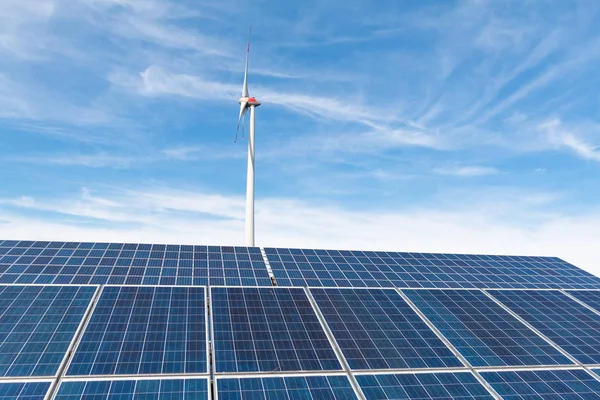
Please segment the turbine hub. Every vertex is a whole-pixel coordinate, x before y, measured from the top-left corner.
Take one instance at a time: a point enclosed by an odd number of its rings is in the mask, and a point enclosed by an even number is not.
[[[261,105],[261,102],[254,97],[241,97],[238,101],[239,104],[247,103],[247,106],[254,106],[256,107]]]

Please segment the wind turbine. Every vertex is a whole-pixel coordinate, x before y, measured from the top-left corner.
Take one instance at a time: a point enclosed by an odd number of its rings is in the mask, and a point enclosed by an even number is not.
[[[254,174],[255,170],[254,166],[255,162],[255,108],[262,104],[254,97],[249,97],[248,86],[248,71],[250,47],[250,39],[251,29],[249,33],[242,94],[239,100],[240,110],[236,133],[236,141],[240,126],[247,111],[250,110],[250,122],[248,144],[247,184],[246,191],[246,207],[245,230],[245,238],[246,246],[250,247],[254,247],[254,187],[255,179]]]

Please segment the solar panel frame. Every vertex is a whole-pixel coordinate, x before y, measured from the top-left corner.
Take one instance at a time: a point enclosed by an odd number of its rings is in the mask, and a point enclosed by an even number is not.
[[[40,335],[45,334],[51,334],[42,352],[40,352],[36,362],[29,373],[6,374],[15,365],[16,359],[12,360],[8,370],[1,375],[5,378],[12,378],[28,376],[33,377],[51,376],[56,377],[67,358],[69,349],[71,349],[78,333],[82,328],[93,301],[98,292],[98,288],[90,286],[58,285],[50,286],[28,285],[0,285],[0,296],[8,291],[21,289],[17,297],[29,290],[35,296],[26,307],[27,308],[18,318],[13,326],[5,319],[10,317],[9,310],[13,303],[17,301],[18,297],[14,298],[0,317],[4,318],[3,327],[12,327],[0,344],[0,350],[24,318],[37,321],[32,331],[23,333],[29,335],[26,342],[13,342],[19,344],[19,352],[17,357],[21,355],[27,346],[38,342],[30,342],[30,339],[41,340]],[[55,301],[69,301],[68,306],[62,308],[61,318],[50,331],[42,326],[44,318],[49,318],[51,309],[56,310],[52,307]],[[49,346],[58,346],[55,353],[58,358],[51,363],[55,367],[51,366],[48,359],[45,369],[55,371],[50,373],[35,373],[42,359],[48,356],[47,350]],[[43,315],[28,315],[29,310],[39,301],[43,301],[42,296],[50,296],[54,290],[54,297],[45,299],[50,301],[43,311]],[[77,326],[67,331],[60,330],[67,324]],[[59,299],[64,294],[73,296],[71,298]],[[53,343],[52,338],[64,338],[57,342]],[[76,305],[80,314],[74,314]],[[34,287],[38,290],[37,295],[33,291]],[[36,331],[41,325],[42,331]],[[81,302],[78,307],[74,302]],[[33,355],[29,357],[33,362]],[[67,319],[73,319],[72,323]]]
[[[189,376],[128,377],[124,378],[106,376],[87,380],[77,379],[64,379],[59,383],[54,400],[70,400],[94,398],[127,399],[131,398],[156,399],[166,398],[170,400],[191,398],[195,399],[202,398],[210,400],[210,388],[209,377]],[[181,384],[180,390],[172,391],[161,391],[165,385]],[[204,387],[197,388],[189,387],[202,382]],[[158,385],[158,391],[147,387]],[[113,387],[117,387],[118,392],[113,392]],[[205,394],[204,398],[197,396]],[[91,393],[87,393],[88,389]]]
[[[0,400],[42,400],[46,397],[53,381],[46,380],[12,380],[8,381],[0,381]]]
[[[259,291],[274,290],[274,292],[285,290],[292,292],[302,293],[309,304],[309,308],[304,305],[307,311],[306,317],[310,318],[311,312],[315,320],[309,322],[312,324],[318,323],[319,328],[312,331],[304,330],[306,332],[313,332],[318,335],[321,333],[329,344],[328,348],[323,347],[318,349],[312,345],[316,338],[311,338],[312,351],[318,354],[318,350],[330,351],[332,356],[326,363],[338,363],[337,369],[319,369],[297,370],[293,369],[287,370],[274,369],[266,372],[298,372],[299,373],[311,371],[322,373],[334,371],[339,372],[343,371],[343,360],[339,360],[339,355],[335,348],[334,342],[327,332],[326,326],[324,326],[312,304],[304,288],[278,286],[269,288],[263,287],[246,287],[221,286],[217,287],[209,287],[209,299],[211,306],[211,320],[210,327],[213,346],[212,357],[212,362],[213,368],[212,372],[214,376],[222,375],[243,374],[260,374],[265,372],[261,370],[260,361],[258,358],[245,361],[256,364],[256,369],[244,370],[240,370],[237,360],[237,355],[234,354],[235,370],[230,370],[228,366],[221,370],[219,368],[222,363],[217,360],[217,356],[219,349],[220,340],[215,329],[216,324],[215,320],[218,308],[218,303],[215,299],[214,291],[227,291],[232,289],[245,290],[255,290]],[[278,349],[273,346],[276,359],[266,361],[279,363]],[[323,342],[323,337],[320,337],[318,342]],[[232,330],[232,337],[236,333]],[[288,331],[291,339],[291,332]]]
[[[362,370],[411,369],[460,368],[465,366],[453,352],[412,308],[395,289],[385,288],[376,289],[366,288],[308,288],[332,335],[352,371]],[[364,322],[364,318],[369,318],[374,315],[381,317],[376,320]],[[396,354],[394,358],[388,358],[389,354]],[[339,311],[343,309],[343,316]],[[360,316],[356,313],[360,309]]]
[[[452,289],[405,289],[401,290],[473,367],[526,366],[540,366],[573,365],[573,363],[557,349],[487,296],[482,290]],[[493,320],[488,316],[494,316]],[[526,364],[525,359],[530,360]]]
[[[544,291],[521,291],[503,290],[501,291],[489,291],[488,293],[537,330],[565,352],[583,364],[600,364],[600,315],[558,290]],[[556,329],[557,325],[561,329]]]
[[[234,396],[230,399],[246,399],[261,400],[284,399],[291,400],[312,398],[313,399],[319,399],[324,398],[332,400],[348,400],[350,391],[356,399],[362,398],[357,393],[351,382],[349,375],[345,373],[334,373],[312,374],[308,375],[299,373],[300,374],[248,375],[227,375],[215,376],[215,385],[214,400],[228,400],[228,396],[223,395],[220,383],[227,382],[233,385],[238,382],[238,387],[230,391],[240,395]],[[290,389],[299,388],[298,380],[304,380],[308,383],[321,379],[325,379],[329,382],[330,378],[344,380],[348,384],[344,387],[336,386],[337,391],[327,391],[324,394],[319,387],[314,387],[309,385],[310,390],[310,396],[290,397],[287,387],[291,386]],[[259,383],[263,388],[270,389],[274,389],[276,382],[282,380],[286,385],[285,395],[288,397],[282,397],[282,390],[277,391],[276,397],[268,397],[268,390],[263,391],[264,396],[250,394],[245,397],[244,392],[239,383],[244,381],[248,386]],[[289,385],[295,381],[295,386]],[[319,393],[322,396],[314,396]],[[313,394],[313,390],[317,392]]]
[[[73,363],[76,358],[88,331],[89,325],[92,321],[96,312],[97,307],[100,303],[105,289],[119,289],[127,288],[139,290],[146,289],[155,289],[153,293],[153,302],[158,290],[172,289],[174,291],[189,289],[203,290],[203,294],[202,298],[204,313],[204,351],[205,355],[204,360],[205,369],[202,371],[174,372],[169,375],[183,375],[192,374],[196,376],[208,375],[210,363],[210,351],[209,320],[207,302],[207,287],[203,286],[163,286],[159,285],[151,286],[134,286],[106,285],[100,294],[88,320],[83,328],[80,340],[73,349],[73,355],[70,359],[65,369],[64,375],[68,378],[80,377],[90,380],[95,378],[93,377],[108,375],[117,377],[124,374],[115,372],[119,365],[115,361],[115,370],[110,374],[99,373],[80,374],[76,375],[70,373]],[[129,374],[125,373],[124,375],[134,375],[142,377],[145,375],[156,375],[153,372],[147,373],[140,372],[143,362],[143,357],[138,363],[138,372],[134,374]],[[185,371],[188,368],[187,355],[189,343],[185,342],[185,348],[183,352],[184,358],[183,367]],[[146,337],[150,328],[150,319],[153,315],[152,304],[150,304],[148,320],[146,331]],[[142,349],[146,348],[148,343],[145,338],[142,344]],[[163,360],[161,368],[164,368],[164,358],[167,352],[163,349]],[[165,346],[169,332],[165,329],[164,333],[165,337]],[[188,311],[186,322],[187,323],[191,315]],[[191,296],[191,292],[187,292],[188,302]],[[91,371],[94,367],[95,359],[90,366]],[[121,352],[119,352],[117,361],[121,358]],[[116,308],[116,301],[112,308]],[[121,349],[124,345],[124,340],[121,345]],[[97,349],[96,357],[100,351]],[[159,374],[164,374],[167,372],[159,372]],[[108,331],[108,327],[103,334],[103,335]],[[133,311],[134,303],[131,310]]]
[[[503,398],[513,400],[572,399],[584,399],[589,400],[600,399],[600,381],[583,369],[571,369],[495,371],[483,371],[479,373]],[[556,377],[550,380],[550,376]],[[569,382],[574,383],[569,386]]]

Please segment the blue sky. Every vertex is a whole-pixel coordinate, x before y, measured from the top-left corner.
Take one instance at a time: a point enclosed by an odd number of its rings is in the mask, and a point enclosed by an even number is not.
[[[375,249],[413,251],[557,255],[591,271],[600,272],[596,248],[600,238],[600,90],[600,3],[593,0],[413,1],[380,0],[376,2],[319,0],[287,3],[269,1],[3,0],[0,6],[0,196],[0,235],[5,238],[187,243],[198,244],[243,244],[246,141],[234,142],[248,26],[253,25],[250,92],[264,103],[257,111],[256,244],[266,246]]]

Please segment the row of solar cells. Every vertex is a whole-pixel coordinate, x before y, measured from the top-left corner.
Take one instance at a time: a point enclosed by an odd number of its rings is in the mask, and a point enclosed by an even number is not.
[[[198,286],[273,286],[260,249],[243,247],[101,243],[0,241],[0,283],[39,284],[193,285]],[[553,257],[492,256],[474,255],[403,253],[354,251],[279,249],[266,248],[265,253],[278,286],[341,287],[478,288],[523,288],[600,289],[600,279],[568,263]]]
[[[558,291],[502,291],[456,290],[330,289],[210,287],[210,315],[206,306],[206,293],[203,287],[129,287],[107,286],[102,289],[66,369],[66,376],[141,375],[156,374],[206,374],[211,363],[216,374],[261,373],[311,371],[342,371],[342,366],[331,342],[330,332],[352,371],[447,368],[465,368],[461,357],[474,367],[534,366],[575,366],[580,363],[592,366],[600,365],[600,312],[600,291],[573,291],[568,295]],[[50,377],[55,376],[98,289],[92,286],[10,286],[0,286],[0,377]],[[449,348],[412,307],[423,314],[460,355]],[[547,341],[508,311],[506,306],[552,342]],[[207,344],[210,336],[213,344],[213,360],[208,360]],[[207,331],[207,315],[211,320],[211,332]],[[326,328],[321,324],[318,313],[324,318]]]
[[[493,396],[487,390],[470,372],[438,372],[415,374],[366,374],[356,375],[356,380],[363,395],[370,400],[404,399],[411,400],[446,400],[450,399],[475,400],[492,400]],[[303,400],[307,399],[346,400],[359,398],[346,375],[329,375],[325,376],[302,376],[243,378],[217,378],[215,382],[214,399],[227,400]],[[481,372],[482,378],[502,397],[509,400],[558,399],[600,399],[600,382],[582,369],[567,370]],[[115,380],[81,381],[62,381],[54,398],[58,400],[101,399],[157,399],[210,399],[209,383],[205,377],[185,379]],[[0,400],[42,400],[49,390],[50,382],[31,382],[27,383],[0,383]]]

